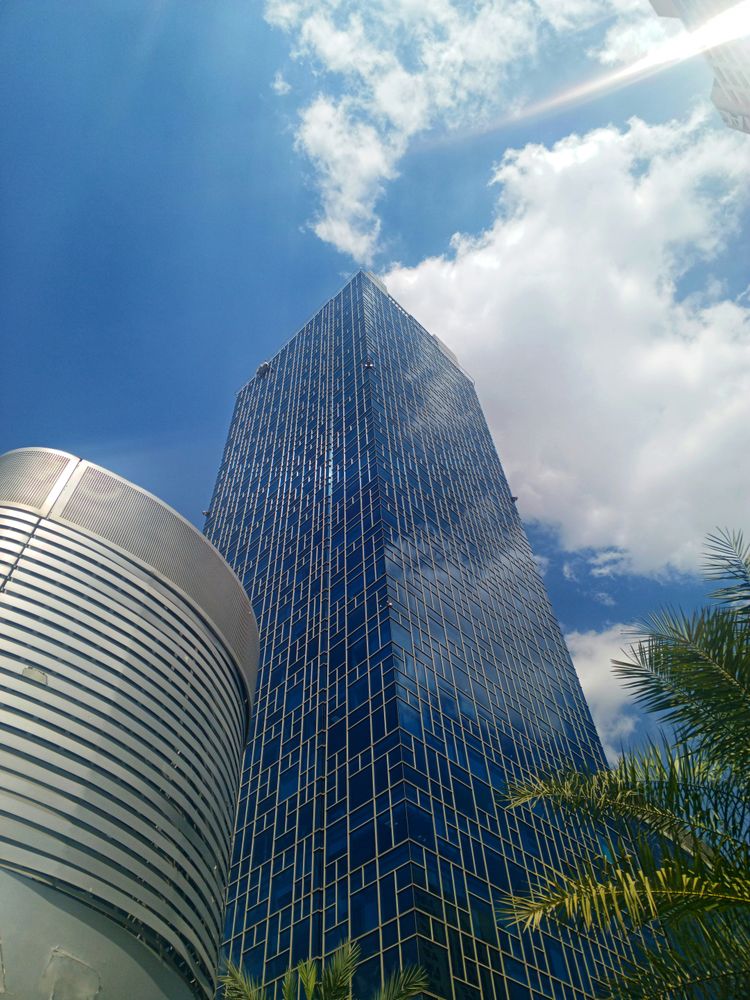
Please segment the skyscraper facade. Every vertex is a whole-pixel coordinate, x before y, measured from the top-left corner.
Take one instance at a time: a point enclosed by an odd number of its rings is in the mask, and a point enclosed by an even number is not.
[[[446,998],[580,998],[592,995],[592,980],[616,961],[608,943],[553,929],[528,936],[498,923],[495,910],[504,893],[574,856],[589,833],[539,811],[505,811],[495,798],[517,776],[566,762],[593,768],[604,764],[600,743],[536,567],[471,380],[445,346],[399,306],[375,278],[360,271],[240,390],[207,521],[207,533],[242,579],[260,623],[262,641],[256,706],[243,780],[231,873],[226,934],[231,957],[270,982],[301,957],[327,955],[346,937],[363,948],[359,996],[367,997],[378,980],[401,963],[422,963],[431,978],[433,995]]]
[[[257,629],[246,594],[220,555],[193,526],[156,498],[106,470],[59,451],[29,447],[0,456],[0,835],[0,995],[17,1000],[96,1000],[207,1000],[214,996],[232,832],[258,656]]]

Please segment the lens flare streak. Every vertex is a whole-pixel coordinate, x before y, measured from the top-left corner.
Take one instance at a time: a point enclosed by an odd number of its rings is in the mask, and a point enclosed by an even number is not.
[[[521,109],[507,120],[518,121],[562,107],[586,101],[605,91],[615,89],[721,45],[750,35],[750,0],[744,0],[710,19],[694,31],[680,34],[666,41],[644,56],[629,65],[591,80]]]

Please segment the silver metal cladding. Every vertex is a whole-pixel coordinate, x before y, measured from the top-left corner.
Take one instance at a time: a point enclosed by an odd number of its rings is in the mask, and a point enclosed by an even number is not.
[[[160,958],[196,996],[213,997],[232,829],[257,664],[258,630],[242,586],[219,554],[190,524],[153,496],[99,467],[48,449],[25,449],[0,456],[0,673],[3,737],[0,747],[0,867],[48,887],[80,902],[105,915]],[[12,959],[3,941],[6,975]]]

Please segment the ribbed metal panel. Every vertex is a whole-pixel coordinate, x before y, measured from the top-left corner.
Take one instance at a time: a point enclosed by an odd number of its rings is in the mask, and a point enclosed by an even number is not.
[[[41,449],[20,449],[0,456],[0,501],[23,504],[51,517],[85,529],[130,553],[185,592],[209,618],[236,655],[251,691],[255,688],[255,666],[258,656],[257,626],[247,596],[223,558],[196,528],[156,497],[107,470],[64,453]],[[67,468],[67,485],[59,481]]]
[[[41,508],[61,474],[71,461],[72,456],[44,449],[23,449],[0,456],[0,498],[7,502],[33,507]]]
[[[249,694],[244,678],[253,676],[254,621],[232,627],[231,614],[252,616],[247,603],[236,596],[229,604],[229,580],[241,594],[240,586],[213,548],[203,543],[218,594],[208,614],[196,605],[208,584],[200,580],[200,536],[159,502],[117,478],[88,465],[59,496],[64,519],[38,517],[4,500],[2,476],[8,457],[0,458],[0,671],[2,742],[0,746],[0,865],[82,900],[128,929],[175,969],[200,997],[213,994],[233,818],[246,733]],[[42,487],[22,491],[18,483],[13,492],[43,506]],[[246,646],[244,668],[227,634]],[[59,487],[60,466],[54,476],[51,467],[44,484]],[[221,614],[215,602],[224,593],[228,603]]]
[[[88,466],[71,494],[54,512],[56,517],[89,530],[125,549],[148,564],[187,593],[215,623],[242,662],[257,658],[257,642],[253,633],[253,619],[247,597],[223,559],[192,526],[155,498],[112,474],[94,466]]]

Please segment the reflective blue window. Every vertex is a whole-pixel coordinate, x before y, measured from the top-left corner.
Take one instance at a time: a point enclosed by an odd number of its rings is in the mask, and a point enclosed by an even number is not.
[[[522,891],[532,877],[580,849],[593,834],[526,809],[504,814],[494,794],[529,769],[603,763],[602,751],[523,530],[471,381],[438,342],[362,272],[322,308],[239,393],[206,531],[241,576],[260,623],[262,650],[251,743],[245,765],[226,932],[233,956],[243,954],[255,977],[277,977],[306,950],[313,956],[328,954],[347,936],[360,941],[367,956],[368,987],[401,962],[421,962],[429,972],[436,997],[591,997],[591,980],[612,962],[598,941],[562,932],[540,935],[533,946],[512,927],[498,927],[494,915],[503,889]]]

